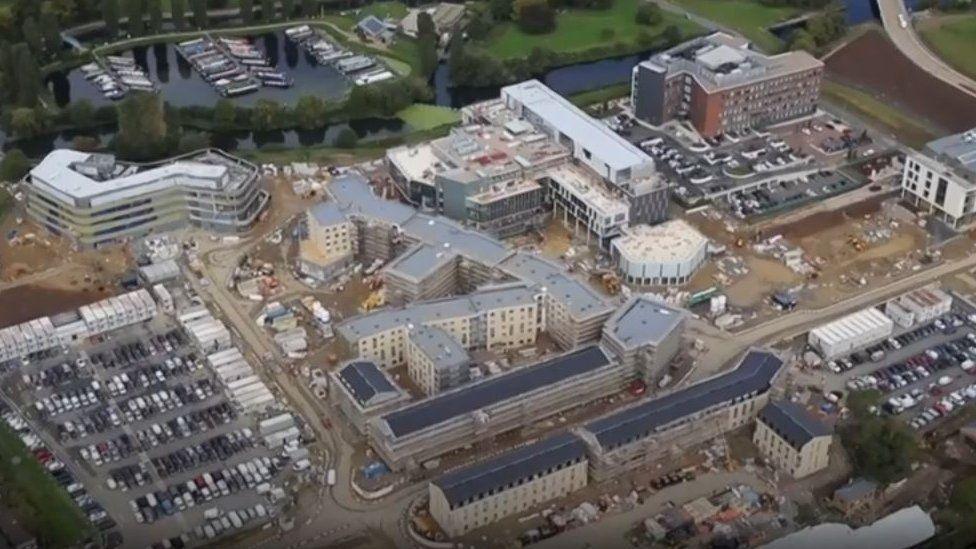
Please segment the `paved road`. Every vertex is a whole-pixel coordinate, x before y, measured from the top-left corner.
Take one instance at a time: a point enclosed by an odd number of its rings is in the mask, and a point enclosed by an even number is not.
[[[916,32],[911,22],[911,17],[906,10],[903,0],[878,0],[879,9],[884,27],[888,35],[899,50],[917,65],[930,74],[972,96],[976,98],[976,81],[962,74],[954,69],[928,49]],[[908,23],[904,29],[900,24],[899,15],[903,16]]]

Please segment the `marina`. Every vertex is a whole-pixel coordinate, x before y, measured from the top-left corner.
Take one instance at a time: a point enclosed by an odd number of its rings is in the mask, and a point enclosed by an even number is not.
[[[284,73],[275,69],[266,55],[248,39],[222,37],[214,39],[208,35],[204,37],[179,43],[176,47],[177,52],[223,97],[235,97],[255,92],[261,87],[287,88],[293,85],[293,80]]]
[[[308,25],[302,25],[285,30],[285,35],[288,40],[298,44],[321,65],[329,65],[335,68],[355,85],[360,86],[380,82],[394,78],[394,73],[377,61],[374,57],[356,53],[345,48],[328,38],[325,33]]]
[[[158,91],[156,84],[151,80],[147,74],[135,61],[132,57],[124,56],[107,56],[103,58],[96,57],[94,61],[83,66],[79,69],[87,80],[106,98],[112,100],[118,100],[124,97],[128,91],[140,91],[154,93]]]

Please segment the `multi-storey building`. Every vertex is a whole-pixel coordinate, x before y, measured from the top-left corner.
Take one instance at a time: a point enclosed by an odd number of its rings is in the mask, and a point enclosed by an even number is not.
[[[306,215],[307,237],[299,242],[299,258],[303,271],[310,274],[317,279],[324,280],[353,262],[358,248],[358,232],[355,224],[335,202],[326,202],[317,204],[308,210]]]
[[[394,293],[400,295],[409,301],[427,300],[451,295],[458,292],[460,285],[458,278],[458,264],[460,256],[449,248],[439,248],[426,244],[417,244],[393,260],[383,269],[382,274],[386,287]]]
[[[409,399],[408,395],[394,384],[387,373],[371,362],[360,360],[353,360],[344,364],[330,374],[329,390],[332,401],[338,404],[339,408],[350,421],[360,434],[366,434],[368,420],[405,404]]]
[[[760,412],[757,418],[753,441],[765,458],[778,469],[796,478],[801,478],[828,467],[832,434],[830,429],[801,405],[788,401],[774,401],[769,402]]]
[[[606,248],[610,240],[620,235],[622,230],[628,226],[629,206],[626,201],[613,195],[601,182],[589,176],[583,170],[570,166],[563,166],[549,171],[544,179],[548,187],[555,217],[562,217],[564,224],[571,227],[577,232],[581,226],[589,244],[591,237],[595,237],[600,248]]]
[[[257,167],[245,161],[216,150],[209,150],[150,165],[124,163],[109,155],[59,149],[50,153],[31,171],[27,180],[27,214],[54,234],[64,234],[85,246],[95,246],[143,236],[157,230],[165,230],[190,224],[219,232],[236,233],[248,231],[268,204],[270,195],[263,189]]]
[[[631,298],[609,318],[603,328],[601,344],[614,356],[626,366],[635,370],[639,376],[648,381],[656,381],[664,375],[670,362],[680,350],[685,323],[686,313],[678,309],[671,308],[646,295],[638,295]]]
[[[371,446],[389,467],[396,470],[413,469],[426,461],[467,445],[478,443],[620,390],[631,376],[628,370],[608,357],[598,346],[590,346],[528,366],[522,367],[450,390],[371,420],[368,431]]]
[[[529,510],[550,500],[565,496],[587,485],[587,460],[585,444],[577,437],[569,433],[562,433],[473,465],[448,473],[429,484],[429,507],[431,515],[448,536],[455,537],[515,514]]]
[[[914,152],[907,157],[902,177],[902,196],[953,227],[958,229],[971,227],[976,219],[976,129],[930,141],[922,152]]]
[[[407,363],[409,376],[427,396],[431,396],[445,390],[461,385],[469,380],[469,367],[472,361],[465,348],[443,330],[437,327],[419,326],[409,331],[407,342]]]
[[[469,224],[476,229],[493,235],[500,238],[510,237],[542,226],[546,216],[544,201],[545,188],[536,181],[528,179],[490,185],[489,189],[466,198],[466,218]]]
[[[621,276],[629,283],[637,285],[681,285],[689,282],[706,258],[708,242],[704,236],[684,220],[676,219],[655,226],[637,225],[624,229],[622,236],[613,240],[611,247]]]
[[[816,111],[824,69],[823,63],[802,50],[768,56],[751,49],[748,41],[720,32],[681,44],[654,56],[633,68],[631,98],[635,117],[657,126],[676,118],[688,118],[701,135],[708,137],[777,123],[812,114]]]

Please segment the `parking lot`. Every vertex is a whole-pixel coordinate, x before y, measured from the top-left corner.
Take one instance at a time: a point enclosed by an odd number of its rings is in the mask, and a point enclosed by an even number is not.
[[[845,377],[847,389],[852,391],[878,389],[884,397],[878,412],[903,419],[914,429],[923,432],[933,428],[940,420],[958,412],[960,408],[976,400],[976,316],[971,308],[957,301],[952,312],[938,319],[896,334],[884,342],[827,364],[825,368]]]
[[[166,540],[171,547],[191,544],[261,524],[277,514],[276,504],[286,497],[280,486],[282,473],[291,470],[287,452],[278,453],[265,447],[256,432],[256,418],[238,412],[225,396],[202,354],[172,320],[159,316],[148,324],[132,326],[88,341],[77,348],[30,357],[3,380],[4,395],[18,395],[10,404],[22,414],[25,428],[32,429],[44,451],[38,458],[59,460],[71,474],[68,492],[94,524],[106,531],[124,532],[123,546],[144,547]]]

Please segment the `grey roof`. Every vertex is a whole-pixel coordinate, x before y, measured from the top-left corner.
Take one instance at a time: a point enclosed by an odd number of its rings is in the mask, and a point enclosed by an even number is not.
[[[525,282],[518,281],[509,283],[492,284],[479,287],[476,292],[468,295],[473,308],[478,311],[487,311],[498,308],[531,305],[539,290]]]
[[[335,225],[347,222],[348,218],[345,211],[336,202],[321,202],[313,206],[309,211],[310,215],[313,216],[317,223],[322,226],[328,226]]]
[[[357,27],[365,33],[371,36],[375,36],[380,34],[386,30],[386,26],[383,21],[374,15],[369,15],[358,22]]]
[[[927,143],[927,148],[941,160],[947,162],[953,167],[963,172],[970,179],[976,178],[976,129],[940,138]]]
[[[857,501],[873,494],[878,490],[879,486],[876,482],[863,478],[859,478],[852,481],[848,484],[834,491],[834,498],[840,500],[847,502]]]
[[[421,350],[431,361],[438,370],[444,369],[451,370],[465,366],[470,362],[470,358],[465,348],[445,331],[441,328],[421,326],[410,331],[409,340]]]
[[[399,394],[399,390],[390,380],[383,371],[378,368],[373,362],[359,360],[350,362],[339,370],[338,377],[359,405],[364,407],[370,405],[372,400],[379,395],[389,393],[391,397]]]
[[[760,420],[770,427],[793,447],[799,449],[814,438],[831,434],[831,430],[804,407],[789,401],[770,401],[759,414]]]
[[[357,173],[348,173],[343,175],[333,178],[326,188],[328,192],[344,211],[371,219],[383,221],[395,225],[401,225],[416,214],[415,210],[410,206],[376,196],[373,192],[367,180],[361,175]]]
[[[517,252],[503,261],[498,267],[516,277],[525,279],[542,288],[550,295],[566,304],[574,317],[587,317],[612,311],[613,307],[584,281],[576,279],[561,267],[539,256],[523,252]]]
[[[747,353],[736,369],[658,398],[647,400],[637,405],[593,421],[585,426],[605,449],[614,447],[652,435],[658,429],[715,405],[754,393],[766,391],[782,365],[782,360],[768,352],[752,350]]]
[[[404,224],[403,231],[411,237],[427,243],[444,251],[452,250],[472,259],[488,265],[495,265],[502,261],[510,253],[505,244],[483,233],[465,228],[456,222],[445,217],[419,214]]]
[[[417,244],[388,264],[385,270],[390,273],[403,278],[416,281],[421,281],[457,257],[456,253],[449,249],[440,249],[427,244]]]
[[[584,458],[585,454],[585,444],[576,436],[568,432],[563,432],[538,442],[515,449],[487,460],[444,475],[431,483],[440,488],[451,507],[460,504],[469,499],[487,493],[491,490],[503,489],[509,484],[546,471],[550,468]]]
[[[529,366],[498,375],[422,401],[382,417],[395,437],[402,437],[423,429],[501,402],[509,400],[570,378],[596,370],[611,362],[605,353],[597,346],[590,346]]]
[[[685,316],[685,311],[669,307],[646,295],[639,295],[631,298],[609,318],[604,327],[604,332],[614,339],[618,340],[626,349],[637,348],[647,344],[655,345],[659,344],[681,324]]]

